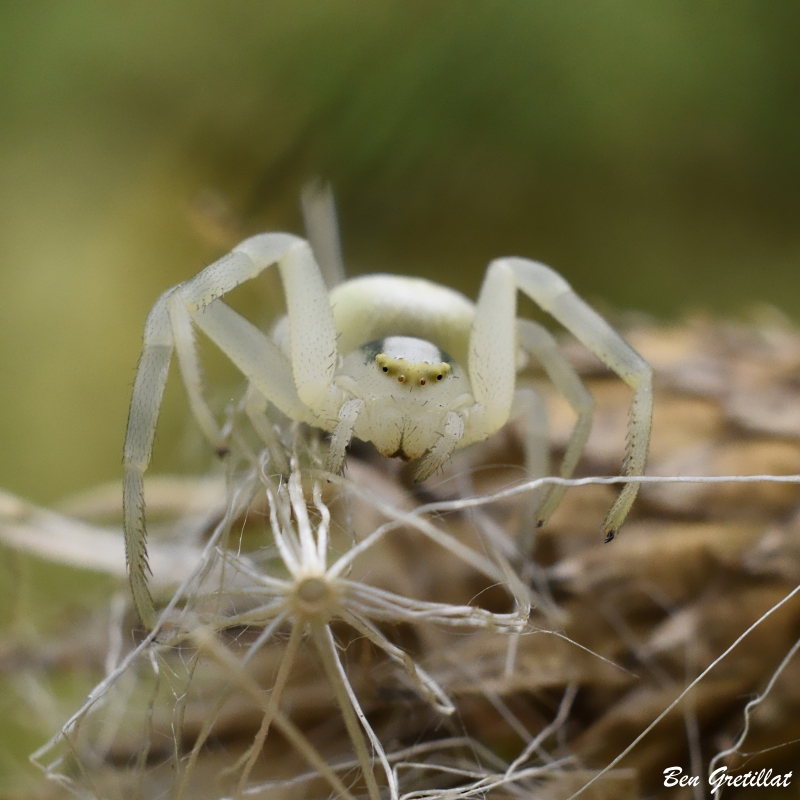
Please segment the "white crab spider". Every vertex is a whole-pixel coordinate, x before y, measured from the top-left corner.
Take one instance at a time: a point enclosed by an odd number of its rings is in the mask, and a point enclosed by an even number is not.
[[[135,603],[144,622],[153,621],[153,608],[147,588],[143,474],[149,464],[158,413],[174,349],[193,413],[208,440],[222,453],[226,448],[225,438],[204,398],[193,325],[203,331],[245,375],[251,386],[250,416],[264,439],[270,436],[270,426],[259,422],[259,410],[269,401],[288,417],[332,433],[327,467],[334,472],[341,471],[347,446],[353,437],[372,442],[382,454],[417,461],[415,480],[422,481],[442,466],[456,449],[484,439],[503,427],[512,415],[525,405],[525,394],[515,385],[518,367],[535,357],[578,415],[561,467],[561,475],[570,477],[588,437],[593,400],[544,327],[516,317],[516,292],[521,291],[568,329],[634,390],[623,472],[627,475],[642,475],[646,463],[652,414],[652,375],[650,366],[550,267],[521,257],[500,258],[490,263],[476,304],[457,292],[427,280],[389,275],[371,275],[340,282],[328,291],[314,253],[329,273],[342,275],[332,198],[324,195],[316,202],[306,203],[306,219],[314,250],[306,240],[283,232],[251,236],[193,278],[163,293],[146,320],[143,349],[134,385],[124,451],[124,521],[127,559]],[[280,270],[288,311],[268,336],[221,301],[222,296],[275,264]],[[634,501],[639,485],[631,482],[622,489],[603,524],[606,540],[613,537]],[[538,524],[554,510],[564,490],[555,486],[539,507]]]

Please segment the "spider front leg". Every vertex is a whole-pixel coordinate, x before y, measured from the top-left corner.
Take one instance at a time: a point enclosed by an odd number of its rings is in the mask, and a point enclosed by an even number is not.
[[[593,412],[593,399],[577,374],[561,352],[555,339],[545,328],[528,320],[518,320],[519,345],[536,358],[553,384],[564,397],[578,417],[571,433],[560,467],[560,475],[564,478],[571,478],[590,434]],[[546,491],[536,513],[536,526],[539,527],[546,522],[558,506],[566,491],[567,486],[553,485]]]
[[[240,338],[244,338],[249,349],[254,336],[252,332],[240,333],[242,328],[231,322],[223,322],[221,327],[215,318],[206,324],[220,305],[213,302],[235,287],[256,276],[273,264],[278,265],[286,298],[290,343],[291,371],[298,398],[312,411],[320,410],[331,387],[337,360],[336,333],[327,289],[308,242],[288,234],[261,234],[243,241],[230,254],[211,265],[181,287],[179,291],[193,320],[235,362]],[[271,389],[257,385],[260,391],[271,401]],[[247,324],[260,335],[261,343],[269,339],[254,326]],[[273,344],[274,353],[283,357]],[[227,327],[233,328],[228,335]]]
[[[230,253],[200,272],[196,277],[162,295],[150,313],[145,326],[144,345],[134,385],[124,451],[123,519],[126,539],[126,554],[134,602],[144,624],[151,627],[155,620],[154,606],[147,587],[146,531],[143,476],[151,457],[153,440],[173,349],[177,351],[181,372],[192,409],[206,437],[219,451],[225,443],[210,409],[203,398],[201,373],[192,327],[195,323],[223,350],[240,369],[261,394],[290,417],[329,429],[325,419],[334,416],[341,393],[332,383],[337,358],[335,328],[325,285],[307,242],[289,234],[264,234],[245,240]],[[291,363],[263,332],[256,328],[219,300],[224,294],[275,264],[279,267],[287,300],[291,346]]]
[[[157,419],[167,379],[174,344],[167,306],[169,292],[161,296],[149,314],[145,325],[143,349],[137,370],[129,414],[124,448],[123,509],[123,525],[125,533],[126,559],[134,603],[141,620],[149,629],[155,622],[155,613],[152,599],[148,589],[146,575],[149,570],[146,543],[143,477],[150,460]]]
[[[312,180],[303,187],[301,194],[301,204],[307,237],[329,290],[345,282],[346,276],[342,254],[334,195],[331,185],[322,183],[318,180]]]
[[[444,418],[444,429],[435,445],[422,457],[415,471],[413,479],[414,483],[421,483],[445,464],[449,459],[463,437],[465,429],[465,422],[461,415],[454,411],[450,411]]]
[[[522,258],[503,258],[491,262],[479,297],[470,345],[469,371],[477,401],[487,403],[487,418],[504,425],[513,395],[513,381],[509,391],[510,361],[515,354],[513,320],[516,308],[516,291],[520,290],[563,325],[634,390],[623,471],[626,476],[642,475],[646,464],[652,419],[652,369],[611,327],[603,318],[575,294],[563,278],[545,265]],[[638,491],[639,483],[625,484],[607,516],[602,528],[606,541],[611,540],[626,517]],[[580,440],[588,430],[587,412],[578,410],[579,418],[564,460],[578,458]],[[579,409],[581,393],[573,385],[572,378],[562,376],[560,389],[573,398],[573,406]]]
[[[269,456],[270,472],[276,472],[282,474],[288,474],[290,470],[290,465],[284,448],[269,417],[269,401],[250,383],[244,401],[244,411],[252,426],[265,448]]]

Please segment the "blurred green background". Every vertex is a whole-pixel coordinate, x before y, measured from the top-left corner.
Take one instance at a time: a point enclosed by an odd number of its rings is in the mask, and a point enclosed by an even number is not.
[[[523,254],[553,264],[582,294],[605,309],[638,309],[665,318],[696,308],[733,315],[757,301],[775,304],[796,319],[799,313],[800,187],[800,4],[750,2],[449,2],[338,0],[299,2],[31,2],[2,4],[0,24],[0,485],[41,503],[118,475],[126,414],[146,313],[161,291],[191,276],[245,235],[267,229],[302,230],[297,198],[302,183],[316,174],[331,180],[337,193],[345,254],[351,273],[386,270],[434,276],[474,296],[487,261],[500,254]],[[207,462],[173,375],[157,440],[157,468],[176,468],[197,450]],[[216,401],[221,408],[241,382],[211,359]],[[267,281],[239,299],[258,318],[258,302],[278,289]]]
[[[602,0],[587,2],[376,0],[107,2],[28,0],[0,5],[0,486],[42,504],[119,475],[126,414],[147,311],[161,291],[191,276],[246,235],[267,229],[301,231],[299,187],[316,174],[333,182],[339,206],[345,255],[351,273],[385,270],[433,276],[474,296],[488,260],[517,253],[549,262],[604,311],[632,309],[667,319],[698,308],[720,315],[740,314],[757,301],[774,304],[796,320],[800,314],[800,46],[800,5],[749,0],[715,3]],[[73,606],[104,602],[108,581],[4,551],[0,571],[0,622],[9,642],[38,642],[40,634],[67,629]],[[25,768],[26,755],[60,724],[92,684],[85,674],[64,674],[49,685],[64,701],[44,714],[13,698],[31,694],[12,674],[0,676],[0,778]],[[213,460],[191,420],[179,381],[173,375],[162,414],[153,469],[204,468]],[[208,348],[211,396],[219,409],[241,388],[241,378]],[[232,300],[261,321],[281,290],[268,276]]]

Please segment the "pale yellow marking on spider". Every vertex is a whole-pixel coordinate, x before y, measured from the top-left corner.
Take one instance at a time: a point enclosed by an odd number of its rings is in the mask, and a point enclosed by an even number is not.
[[[248,413],[264,439],[270,439],[270,426],[263,421],[267,400],[287,416],[332,434],[327,468],[340,473],[352,437],[373,443],[382,454],[417,461],[415,481],[423,481],[441,467],[456,449],[487,438],[504,426],[511,416],[539,407],[528,388],[517,386],[517,367],[535,358],[578,415],[560,469],[562,477],[571,477],[590,432],[593,400],[549,333],[537,323],[516,317],[517,291],[524,293],[571,332],[634,390],[623,471],[629,477],[643,474],[648,450],[652,413],[652,372],[650,366],[552,268],[522,257],[503,257],[490,262],[476,303],[456,291],[423,279],[379,274],[344,280],[332,195],[325,191],[303,195],[310,242],[288,233],[265,233],[248,238],[193,278],[168,290],[157,300],[146,321],[143,348],[134,385],[124,451],[124,521],[127,561],[135,604],[144,623],[152,626],[155,615],[146,580],[147,564],[143,477],[150,460],[158,414],[174,350],[192,411],[208,441],[221,453],[227,449],[226,439],[205,399],[193,328],[200,328],[231,360],[250,382]],[[220,298],[273,265],[279,267],[288,312],[267,334],[235,312]],[[640,486],[634,482],[623,487],[603,524],[604,537],[611,540],[628,513]],[[537,524],[546,521],[564,494],[564,487],[552,487],[538,507]],[[532,464],[544,445],[535,418],[526,437]],[[330,292],[314,254],[329,277]]]

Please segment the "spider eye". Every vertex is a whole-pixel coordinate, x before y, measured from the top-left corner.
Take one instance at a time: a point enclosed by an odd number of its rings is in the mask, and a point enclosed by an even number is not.
[[[423,379],[420,379],[419,384],[422,386],[426,385],[426,381],[423,377]]]
[[[438,374],[440,375],[437,375],[437,380],[441,380],[443,379],[443,375],[442,374]]]
[[[383,372],[386,373],[389,371],[387,366],[384,366],[383,368]]]

